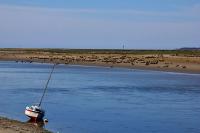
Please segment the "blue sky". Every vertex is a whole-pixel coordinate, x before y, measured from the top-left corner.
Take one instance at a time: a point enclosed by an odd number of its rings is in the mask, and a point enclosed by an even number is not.
[[[46,48],[122,48],[123,43],[127,49],[170,49],[182,47],[200,47],[200,0],[119,0],[42,0],[0,0],[0,47],[25,47],[29,48],[33,47]]]
[[[35,6],[57,8],[86,8],[105,9],[132,9],[151,10],[155,10],[160,11],[167,10],[165,11],[172,10],[176,10],[179,8],[190,6],[192,6],[196,4],[199,4],[199,0],[55,0],[57,1],[53,0],[0,0],[1,4],[17,5],[30,6]]]

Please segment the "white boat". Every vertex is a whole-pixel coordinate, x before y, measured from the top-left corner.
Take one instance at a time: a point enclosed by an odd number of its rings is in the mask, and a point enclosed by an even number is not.
[[[40,101],[39,105],[33,105],[29,107],[28,105],[25,110],[25,115],[29,117],[31,120],[36,121],[41,121],[45,115],[45,109],[44,111],[41,107],[42,102],[48,86],[49,82],[51,78],[51,76],[55,67],[55,65],[54,65],[51,72],[46,84],[44,91],[40,100]]]
[[[27,115],[31,120],[36,121],[42,120],[45,114],[45,111],[40,107],[36,105],[33,105],[29,107],[28,105],[25,110],[25,115]]]

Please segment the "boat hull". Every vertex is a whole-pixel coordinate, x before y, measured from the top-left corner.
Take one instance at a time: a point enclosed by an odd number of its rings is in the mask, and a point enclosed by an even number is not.
[[[31,110],[26,109],[25,111],[25,115],[29,117],[31,120],[35,120],[36,121],[37,120],[38,121],[43,119],[44,115],[44,113],[42,112],[35,112]]]

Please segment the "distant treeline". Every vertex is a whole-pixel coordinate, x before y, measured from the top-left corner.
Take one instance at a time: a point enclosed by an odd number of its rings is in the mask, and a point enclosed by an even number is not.
[[[178,50],[200,50],[200,48],[190,47],[192,48],[188,47],[183,47],[185,48],[181,48]]]
[[[75,54],[139,54],[165,54],[182,55],[200,55],[200,49],[186,48],[188,49],[183,48],[174,50],[143,50],[125,49],[126,50],[118,49],[55,49],[43,48],[39,49],[33,48],[1,48],[0,51],[15,52],[33,53],[43,52],[54,53],[58,53]]]

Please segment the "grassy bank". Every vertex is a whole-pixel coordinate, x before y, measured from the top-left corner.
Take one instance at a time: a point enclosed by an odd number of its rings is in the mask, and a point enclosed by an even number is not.
[[[11,52],[18,53],[16,52],[33,53],[44,52],[53,53],[57,53],[74,54],[134,54],[138,55],[155,54],[166,54],[177,55],[194,56],[200,56],[200,50],[166,50],[131,50],[113,49],[38,49],[40,48],[36,49],[28,48],[27,49],[23,48],[1,48],[0,51],[3,52]]]

